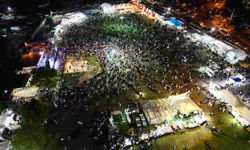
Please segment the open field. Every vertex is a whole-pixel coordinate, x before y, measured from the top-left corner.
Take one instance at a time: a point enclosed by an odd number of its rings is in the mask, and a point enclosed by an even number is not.
[[[75,71],[65,72],[65,68],[67,70],[65,67],[63,76],[64,80],[64,86],[68,86],[72,85],[76,83],[83,83],[83,82],[92,78],[98,74],[102,72],[102,68],[96,57],[92,56],[71,56],[66,58],[65,66],[67,66],[68,70],[71,63],[71,66],[73,62],[79,62],[74,65],[79,65],[78,63],[83,62],[84,62],[84,66],[82,63],[82,67],[79,68],[79,66],[74,68],[78,68],[77,71]],[[73,67],[70,68],[73,69]]]

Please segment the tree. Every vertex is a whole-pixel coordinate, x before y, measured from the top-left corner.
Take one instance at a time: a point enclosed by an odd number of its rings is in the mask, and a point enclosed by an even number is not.
[[[60,148],[56,139],[49,135],[47,131],[44,126],[44,121],[48,118],[49,112],[49,107],[45,104],[40,103],[37,101],[33,100],[32,102],[23,104],[20,109],[20,114],[22,115],[23,119],[23,123],[21,128],[17,130],[14,136],[12,141],[13,147],[14,150],[56,150],[60,149]]]
[[[54,68],[51,68],[47,65],[44,67],[37,68],[32,71],[33,77],[31,81],[31,85],[36,85],[40,87],[47,87],[52,88],[56,86],[58,82],[59,78],[59,74],[57,72]]]

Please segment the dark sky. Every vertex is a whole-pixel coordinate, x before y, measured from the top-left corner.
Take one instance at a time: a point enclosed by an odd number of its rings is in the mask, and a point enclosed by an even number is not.
[[[130,0],[2,0],[1,2],[0,0],[1,7],[1,11],[5,11],[6,10],[8,6],[12,6],[16,11],[16,13],[20,14],[24,14],[29,15],[34,14],[37,12],[49,12],[49,8],[50,9],[53,11],[60,9],[63,9],[71,7],[80,6],[97,3],[107,2],[114,3],[123,1],[127,2]],[[45,7],[41,8],[41,6],[46,6],[46,3],[48,7]]]

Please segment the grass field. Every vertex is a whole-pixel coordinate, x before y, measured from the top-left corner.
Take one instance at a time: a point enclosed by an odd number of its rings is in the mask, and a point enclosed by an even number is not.
[[[84,57],[85,60],[88,61],[88,71],[82,74],[79,80],[80,82],[81,83],[89,79],[90,79],[96,75],[102,72],[102,68],[100,63],[98,62],[97,58],[93,56],[88,56],[90,57]]]
[[[178,149],[182,149],[183,145],[186,145],[188,149],[195,150],[200,150],[205,149],[205,145],[204,143],[207,139],[212,149],[217,150],[233,150],[237,149],[242,150],[248,150],[250,149],[250,145],[247,140],[250,140],[250,134],[246,132],[243,128],[243,127],[238,124],[234,127],[230,124],[234,124],[238,122],[234,119],[228,114],[226,114],[222,112],[217,112],[213,118],[214,122],[214,125],[218,127],[220,129],[222,129],[225,134],[226,135],[220,135],[220,136],[212,134],[209,129],[204,126],[198,128],[192,129],[186,129],[184,133],[178,133],[161,137],[161,138],[156,139],[156,140],[150,149],[155,150],[161,150],[172,149],[174,145],[176,145]],[[238,135],[237,141],[235,138],[235,134],[239,134]],[[218,120],[222,121],[218,125]],[[134,148],[137,149],[137,147]]]
[[[71,73],[63,74],[64,83],[62,84],[65,86],[70,86],[78,83],[82,83],[87,80],[90,79],[96,75],[102,72],[102,68],[100,63],[98,61],[96,57],[92,56],[80,56],[80,58],[77,58],[86,61],[87,61],[88,65],[87,67],[87,71],[85,72],[81,72]]]

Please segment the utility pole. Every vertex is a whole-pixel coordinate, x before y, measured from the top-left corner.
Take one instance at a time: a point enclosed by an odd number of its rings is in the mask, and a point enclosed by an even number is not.
[[[231,14],[230,18],[229,23],[230,24],[234,15],[235,9],[234,9]]]

